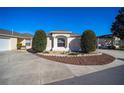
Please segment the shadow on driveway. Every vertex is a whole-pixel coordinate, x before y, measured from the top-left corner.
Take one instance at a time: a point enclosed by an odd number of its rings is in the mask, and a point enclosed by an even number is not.
[[[124,65],[116,67],[115,67],[108,69],[93,73],[78,77],[75,77],[73,78],[60,81],[48,84],[49,85],[123,85],[124,83]]]
[[[116,59],[124,61],[124,58],[118,58]]]

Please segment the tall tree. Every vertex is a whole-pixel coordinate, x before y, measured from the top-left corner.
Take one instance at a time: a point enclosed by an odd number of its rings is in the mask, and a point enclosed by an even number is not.
[[[96,45],[97,47],[96,42],[96,37],[95,33],[91,30],[86,30],[86,32],[85,30],[81,36],[81,48],[83,52],[88,53],[96,50]]]
[[[37,52],[43,52],[46,48],[47,40],[46,33],[42,30],[37,30],[35,33],[34,37],[33,38],[32,45],[32,49],[36,51]]]
[[[124,38],[124,8],[122,8],[119,10],[119,14],[116,16],[115,21],[116,22],[113,22],[111,30],[113,34],[113,36],[119,37],[122,41]]]

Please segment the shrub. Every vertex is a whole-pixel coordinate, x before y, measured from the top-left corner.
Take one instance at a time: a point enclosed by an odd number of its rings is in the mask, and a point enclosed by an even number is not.
[[[81,46],[82,52],[88,53],[96,50],[96,45],[97,47],[96,43],[97,44],[96,40],[96,36],[94,32],[90,30],[85,30],[87,31],[84,31],[81,37]]]
[[[61,54],[68,54],[68,51],[61,51]]]
[[[36,51],[31,48],[32,49],[27,49],[28,52],[33,53],[38,53]]]
[[[34,37],[33,38],[32,45],[32,49],[38,52],[43,52],[46,48],[47,40],[46,33],[42,30],[37,30],[35,33]]]
[[[80,53],[75,52],[72,52],[68,53],[68,55],[78,55]]]
[[[17,45],[17,49],[21,49],[22,45],[23,44],[19,43]]]
[[[108,46],[108,49],[115,49],[116,48],[113,44],[112,46]]]
[[[45,51],[42,53],[49,54],[49,51]]]

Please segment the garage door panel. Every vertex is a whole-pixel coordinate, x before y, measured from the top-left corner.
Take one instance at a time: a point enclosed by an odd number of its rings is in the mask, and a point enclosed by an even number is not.
[[[11,50],[9,49],[9,45],[10,41],[9,43],[10,39],[6,39],[0,38],[0,51],[4,51]]]

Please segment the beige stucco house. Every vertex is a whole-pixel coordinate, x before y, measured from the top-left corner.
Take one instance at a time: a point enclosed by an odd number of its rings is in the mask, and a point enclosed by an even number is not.
[[[47,44],[46,51],[80,51],[81,50],[80,47],[80,36],[76,34],[72,34],[74,33],[68,31],[64,31],[60,30],[61,31],[52,31],[47,34]]]
[[[72,34],[74,33],[68,31],[64,31],[60,30],[61,31],[52,31],[47,34],[47,42],[46,51],[78,51],[82,50],[80,48],[80,36],[76,34]],[[17,44],[19,43],[23,44],[21,45],[26,47],[26,49],[31,48],[32,44],[32,37],[23,36],[18,33],[5,30],[0,30],[0,51],[16,50],[17,48]]]
[[[5,51],[16,50],[17,48],[17,44],[19,43],[23,44],[21,45],[24,46],[26,49],[31,48],[32,38],[31,36],[26,36],[19,33],[13,32],[6,30],[0,29],[0,51]]]
[[[80,40],[81,36],[73,33],[69,31],[59,30],[55,31],[52,31],[47,34],[47,42],[46,51],[76,51],[74,52],[78,51],[81,51],[80,44]],[[14,32],[5,30],[1,30],[0,28],[0,51],[16,50],[17,48],[17,44],[21,43],[23,47],[24,46],[27,49],[31,48],[32,44],[32,36],[26,36],[19,33]],[[112,44],[117,48],[121,47],[120,46],[124,47],[124,41],[121,41],[119,38],[115,37],[114,38],[111,34],[109,35],[105,35],[97,37],[98,41],[99,41],[98,44],[99,45],[101,41],[108,45],[112,45]]]

